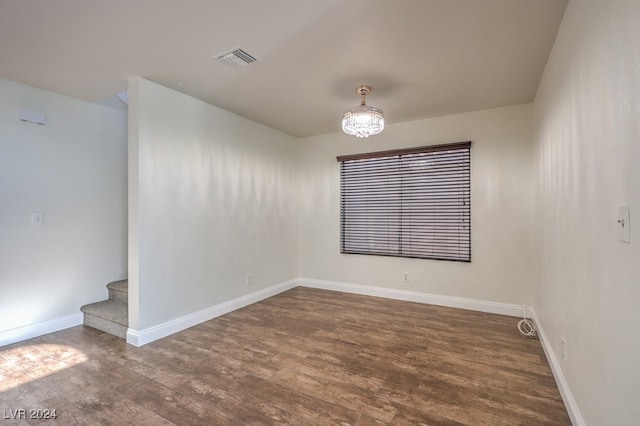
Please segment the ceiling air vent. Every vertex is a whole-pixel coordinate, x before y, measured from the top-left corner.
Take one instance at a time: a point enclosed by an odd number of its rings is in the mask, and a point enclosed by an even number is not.
[[[237,48],[230,51],[217,55],[216,56],[218,60],[235,66],[242,67],[257,61],[257,58],[241,48]]]

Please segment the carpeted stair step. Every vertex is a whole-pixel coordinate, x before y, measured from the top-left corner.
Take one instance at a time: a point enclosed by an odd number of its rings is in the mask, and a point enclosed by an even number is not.
[[[84,315],[84,325],[95,328],[118,337],[125,339],[128,327],[128,279],[108,283],[107,287],[110,299],[85,305],[80,308]]]
[[[128,303],[128,279],[116,281],[107,284],[107,288],[109,293],[109,299],[112,300],[117,301],[121,303]]]
[[[121,338],[126,338],[126,334],[128,327],[128,305],[112,300],[107,300],[90,304],[81,307],[81,310],[84,314],[84,325],[92,327]]]

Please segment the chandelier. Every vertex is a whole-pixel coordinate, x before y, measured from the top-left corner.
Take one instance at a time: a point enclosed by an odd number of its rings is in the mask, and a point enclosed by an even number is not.
[[[366,137],[378,134],[382,132],[384,128],[384,121],[383,112],[381,109],[366,105],[365,98],[371,91],[371,86],[365,85],[361,85],[356,88],[356,93],[362,96],[361,105],[349,109],[343,114],[342,124],[342,128],[345,133],[351,135],[358,137]]]

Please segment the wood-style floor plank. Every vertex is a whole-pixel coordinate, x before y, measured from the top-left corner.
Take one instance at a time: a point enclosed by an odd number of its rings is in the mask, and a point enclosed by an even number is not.
[[[299,287],[139,348],[97,330],[81,326],[0,348],[0,414],[19,409],[56,409],[57,420],[1,419],[4,424],[177,424],[236,425],[240,424],[351,425],[478,425],[569,425],[570,421],[538,340],[525,338],[516,329],[517,318],[428,305]]]

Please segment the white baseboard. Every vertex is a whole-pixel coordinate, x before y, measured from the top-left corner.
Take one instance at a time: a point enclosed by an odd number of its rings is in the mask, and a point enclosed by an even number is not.
[[[575,399],[556,356],[548,338],[534,309],[531,307],[529,310],[534,321],[537,333],[543,349],[552,371],[557,385],[573,426],[584,426],[586,425]]]
[[[337,291],[372,296],[443,306],[511,316],[521,316],[523,311],[522,305],[511,304],[449,296],[436,295],[424,293],[353,284],[319,280],[313,279],[299,278],[300,286]]]
[[[5,331],[0,332],[0,347],[58,331],[68,328],[80,325],[83,323],[83,316],[81,312],[38,323],[20,327]]]
[[[223,303],[196,312],[140,331],[129,328],[127,332],[126,339],[127,343],[138,347],[194,326],[217,317],[257,302],[298,286],[298,280],[294,279]]]

